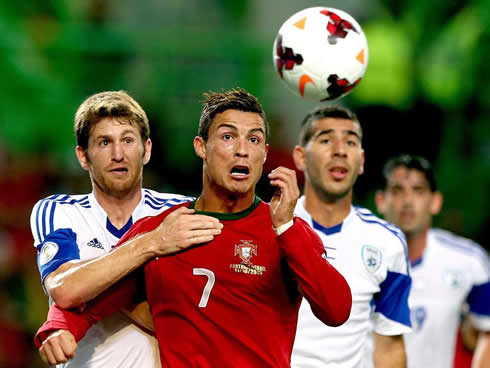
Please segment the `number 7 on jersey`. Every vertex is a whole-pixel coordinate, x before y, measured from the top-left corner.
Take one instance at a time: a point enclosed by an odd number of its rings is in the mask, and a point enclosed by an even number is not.
[[[193,268],[193,275],[199,275],[206,276],[207,278],[207,282],[203,290],[203,292],[199,303],[199,307],[204,309],[207,305],[211,291],[214,285],[215,281],[215,277],[214,273],[210,270],[203,268]]]

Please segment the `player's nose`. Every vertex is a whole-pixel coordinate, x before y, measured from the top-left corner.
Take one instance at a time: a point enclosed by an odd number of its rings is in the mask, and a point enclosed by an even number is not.
[[[237,139],[237,141],[235,145],[235,156],[238,157],[247,157],[248,155],[247,144],[247,140],[245,139]]]
[[[342,157],[346,157],[347,156],[347,152],[346,145],[345,143],[339,140],[333,140],[332,145],[332,151],[334,156]]]
[[[116,143],[113,145],[112,154],[112,159],[115,161],[122,161],[124,157],[124,150],[121,143]]]

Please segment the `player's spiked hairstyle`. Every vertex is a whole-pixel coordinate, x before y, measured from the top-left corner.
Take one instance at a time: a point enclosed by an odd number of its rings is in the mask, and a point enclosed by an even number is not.
[[[360,123],[356,114],[350,110],[340,105],[328,105],[326,106],[321,106],[317,107],[310,112],[306,115],[302,122],[301,127],[299,138],[299,145],[304,147],[308,142],[312,136],[313,132],[312,126],[314,121],[325,118],[336,118],[352,120],[358,124],[360,129],[360,136],[362,140],[362,128]]]
[[[429,183],[431,191],[433,192],[437,191],[437,186],[432,165],[428,160],[421,156],[417,156],[408,154],[401,154],[403,155],[396,156],[388,160],[385,164],[383,170],[383,188],[387,187],[389,178],[392,173],[395,169],[399,167],[403,167],[407,169],[419,171],[419,172],[423,173]]]
[[[106,91],[95,94],[89,97],[81,104],[76,113],[74,121],[74,129],[77,143],[83,150],[87,150],[90,131],[100,120],[106,117],[113,117],[138,127],[144,143],[149,138],[150,130],[147,115],[140,105],[128,94],[124,91]]]
[[[209,129],[213,121],[216,114],[223,112],[230,109],[248,112],[258,113],[263,119],[265,128],[266,140],[267,141],[269,134],[269,126],[263,109],[257,98],[242,88],[238,88],[223,92],[210,92],[202,94],[204,95],[203,107],[199,123],[199,129],[198,133],[206,142],[208,138]]]

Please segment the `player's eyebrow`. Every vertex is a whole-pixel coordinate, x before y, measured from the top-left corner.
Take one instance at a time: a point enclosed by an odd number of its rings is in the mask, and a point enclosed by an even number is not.
[[[223,122],[224,123],[219,123],[219,124],[216,128],[216,130],[218,130],[222,128],[228,128],[234,131],[238,131],[238,129],[235,125]]]
[[[224,122],[218,125],[216,129],[218,130],[224,127],[233,130],[234,132],[238,132],[238,129],[236,125],[231,124]],[[256,128],[253,128],[248,131],[249,136],[251,134],[253,134],[259,132],[265,135],[265,133],[264,128],[260,127]]]
[[[261,128],[254,128],[250,130],[249,129],[249,134],[262,133],[262,135],[265,135],[265,133],[264,129],[260,127]]]
[[[336,131],[333,129],[325,129],[319,131],[315,134],[315,138],[317,138],[323,135],[328,135],[333,133]],[[359,133],[353,130],[348,129],[346,130],[341,131],[350,137],[351,135],[356,137],[360,140],[361,139]]]

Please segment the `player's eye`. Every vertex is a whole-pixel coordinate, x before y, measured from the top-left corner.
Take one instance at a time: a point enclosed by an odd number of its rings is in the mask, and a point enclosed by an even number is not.
[[[390,191],[391,191],[392,195],[395,195],[396,196],[401,194],[402,193],[402,189],[399,187],[392,187]]]
[[[125,137],[127,138],[124,138],[124,142],[128,144],[133,142],[134,141],[133,138],[129,137]]]
[[[330,143],[330,139],[324,138],[320,140],[321,145],[322,144],[326,144]]]
[[[223,139],[226,140],[231,140],[233,138],[231,134],[227,133],[223,134]]]
[[[108,146],[110,142],[108,139],[104,139],[100,141],[100,145],[103,146]]]
[[[251,137],[250,136],[250,141],[253,143],[260,143],[260,138],[255,136]]]
[[[357,146],[357,142],[353,140],[348,140],[347,143],[347,145],[351,147],[355,147]]]

